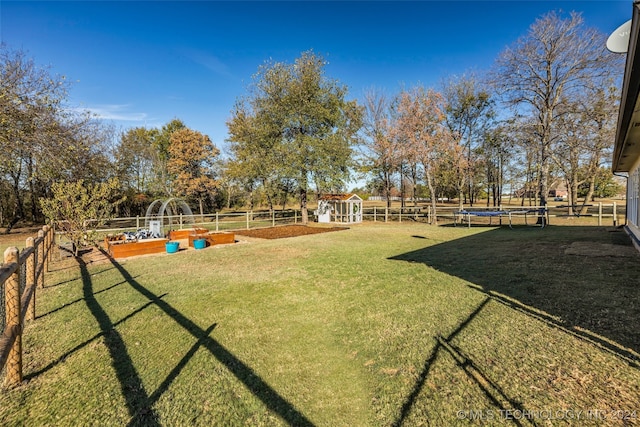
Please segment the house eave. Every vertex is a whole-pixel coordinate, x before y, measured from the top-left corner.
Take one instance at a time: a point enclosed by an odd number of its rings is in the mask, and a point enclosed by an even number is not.
[[[622,89],[621,103],[619,112],[612,163],[613,172],[628,172],[636,165],[636,160],[640,155],[640,55],[636,55],[640,20],[640,0],[635,0],[633,4],[632,21]]]

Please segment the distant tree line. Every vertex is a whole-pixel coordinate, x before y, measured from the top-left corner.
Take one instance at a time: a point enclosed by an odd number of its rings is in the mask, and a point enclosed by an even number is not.
[[[55,183],[94,185],[109,182],[117,216],[141,216],[155,198],[182,197],[202,213],[224,208],[266,206],[272,209],[297,200],[306,221],[307,202],[322,193],[346,191],[354,175],[366,180],[368,186],[360,190],[387,198],[400,195],[402,202],[429,198],[435,211],[438,197],[457,199],[460,204],[500,204],[506,191],[521,196],[522,203],[546,204],[552,188],[564,184],[571,205],[618,192],[608,165],[613,143],[624,57],[607,52],[604,35],[585,25],[580,14],[549,13],[534,21],[527,33],[503,50],[490,72],[450,76],[437,87],[411,86],[390,95],[372,88],[359,100],[349,99],[347,86],[325,75],[326,61],[313,51],[304,52],[292,64],[272,61],[260,66],[245,94],[237,99],[228,122],[228,152],[222,154],[209,138],[176,118],[159,128],[134,127],[119,132],[87,112],[67,106],[68,80],[38,66],[22,52],[0,45],[0,224],[9,230],[20,222],[43,222],[42,201],[64,193]]]

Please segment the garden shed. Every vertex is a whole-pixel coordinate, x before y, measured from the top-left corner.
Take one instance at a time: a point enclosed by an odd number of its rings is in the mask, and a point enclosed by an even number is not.
[[[338,223],[345,224],[362,222],[362,200],[357,194],[328,194],[319,198],[318,203],[318,207],[316,214],[319,223]]]

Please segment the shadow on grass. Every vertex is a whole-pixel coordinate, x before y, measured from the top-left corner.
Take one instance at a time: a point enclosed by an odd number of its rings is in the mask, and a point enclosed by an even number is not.
[[[437,357],[440,351],[446,351],[453,357],[457,364],[465,373],[482,391],[490,402],[498,409],[504,411],[508,409],[524,410],[521,404],[507,396],[505,392],[483,372],[479,368],[474,362],[451,343],[451,342],[484,308],[491,299],[487,296],[468,317],[457,326],[455,330],[446,337],[436,336],[436,345],[425,362],[423,368],[414,385],[414,388],[405,401],[401,409],[399,417],[393,424],[394,427],[399,427],[404,423],[421,391],[428,376],[431,368]],[[513,420],[516,425],[523,425],[517,420]]]
[[[39,319],[55,313],[60,311],[73,305],[86,299],[84,297],[69,302],[62,305],[46,313],[36,316],[36,319]],[[106,288],[100,290],[93,293],[94,296],[99,294],[117,287],[128,282],[122,281]]]
[[[493,229],[395,256],[393,260],[423,263],[432,268],[468,281],[469,286],[482,292],[493,299],[597,345],[623,359],[632,366],[640,368],[640,298],[638,258],[627,235],[622,230],[599,227],[548,226],[543,229],[523,227]]]
[[[142,385],[119,335],[114,331],[114,337],[107,343],[132,419],[128,425],[152,425],[156,418],[151,408],[168,388],[200,347],[204,347],[239,380],[270,410],[279,416],[291,426],[313,426],[313,423],[269,385],[246,364],[209,335],[217,325],[212,325],[205,330],[200,327],[166,302],[136,281],[118,262],[110,258],[112,265],[116,267],[127,283],[172,319],[188,333],[198,340],[186,353],[182,359],[153,393],[147,394]],[[92,307],[92,312],[102,327],[111,327],[105,312],[96,304]],[[89,303],[93,302],[86,293],[85,298]]]
[[[82,279],[81,277],[76,277],[74,278],[68,279],[54,284],[48,285],[43,286],[43,288],[51,288],[59,286],[76,281]],[[93,273],[92,276],[96,276],[97,275],[108,271],[113,269],[115,268],[112,267]],[[50,270],[53,271],[58,271],[56,270]]]
[[[84,300],[91,313],[98,322],[105,345],[108,351],[130,416],[139,421],[139,425],[152,426],[160,425],[156,415],[152,409],[143,383],[127,350],[125,342],[108,315],[96,299],[92,284],[91,276],[84,261],[78,257],[83,284]]]

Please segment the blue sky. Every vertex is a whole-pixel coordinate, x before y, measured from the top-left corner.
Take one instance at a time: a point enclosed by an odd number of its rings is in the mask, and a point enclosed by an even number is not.
[[[338,2],[206,1],[184,2],[156,1],[96,1],[46,2],[1,0],[0,5],[0,39],[14,49],[22,49],[40,65],[50,65],[52,72],[64,75],[73,82],[70,98],[72,105],[92,110],[122,129],[138,126],[157,127],[176,117],[181,119],[190,127],[208,135],[222,149],[227,135],[225,123],[236,99],[244,95],[253,75],[266,60],[292,62],[304,51],[312,49],[327,60],[326,75],[348,86],[350,98],[361,98],[368,89],[375,87],[391,94],[418,83],[437,88],[444,77],[472,71],[482,72],[490,67],[499,53],[527,31],[536,18],[551,10],[580,11],[588,26],[595,27],[607,35],[631,17],[632,0],[583,1],[462,1]]]

